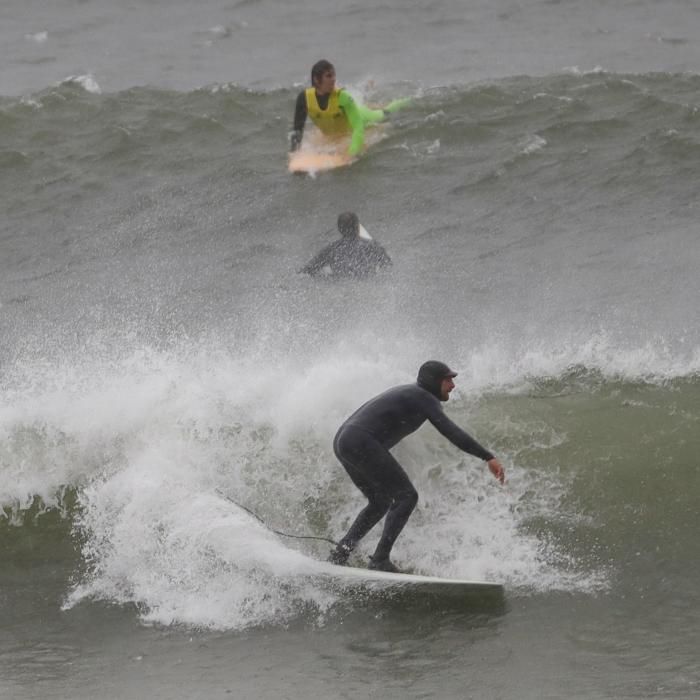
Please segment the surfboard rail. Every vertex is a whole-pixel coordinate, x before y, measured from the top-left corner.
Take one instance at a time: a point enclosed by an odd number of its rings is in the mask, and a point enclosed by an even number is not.
[[[478,600],[494,603],[502,603],[505,593],[504,586],[496,582],[445,578],[409,573],[393,573],[348,566],[340,566],[325,562],[317,562],[310,576],[315,580],[322,582],[334,591],[366,598],[377,597],[387,599],[404,599],[408,597],[415,599],[447,600],[467,602]]]

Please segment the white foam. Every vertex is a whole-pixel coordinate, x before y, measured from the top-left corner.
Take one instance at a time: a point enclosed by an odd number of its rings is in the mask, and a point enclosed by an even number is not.
[[[33,34],[29,34],[25,35],[25,39],[32,41],[36,43],[41,44],[46,42],[48,38],[48,31],[41,31]]]
[[[441,145],[440,139],[436,139],[426,147],[426,153],[429,155],[433,155],[437,153],[440,149]]]
[[[84,556],[93,572],[72,591],[67,606],[91,597],[138,603],[145,620],[235,629],[290,618],[302,605],[324,610],[337,599],[299,574],[312,568],[311,560],[288,542],[278,539],[216,493],[219,489],[260,513],[271,525],[288,531],[339,537],[363,503],[332,455],[331,442],[338,425],[363,401],[393,384],[413,381],[422,346],[405,338],[382,341],[359,332],[317,354],[294,357],[263,350],[233,354],[210,345],[180,349],[172,353],[143,350],[118,359],[74,358],[64,366],[18,365],[0,387],[0,504],[26,508],[34,494],[56,504],[65,485],[77,488]],[[560,551],[522,529],[523,523],[534,517],[555,521],[562,516],[562,498],[570,487],[562,477],[519,467],[516,455],[504,455],[509,483],[501,489],[480,462],[459,454],[428,427],[400,444],[395,452],[414,479],[422,500],[396,548],[397,559],[416,566],[422,573],[501,580],[514,590],[595,590],[605,584],[604,572],[583,572]],[[696,372],[700,367],[700,351],[685,358],[674,356],[659,340],[625,351],[601,335],[585,345],[553,347],[551,341],[515,351],[491,342],[456,360],[460,391],[449,411],[468,411],[469,398],[484,390],[514,391],[531,377],[559,376],[576,363],[608,374],[656,380]],[[534,437],[544,445],[555,445],[560,436],[544,432]],[[369,555],[374,539],[369,537],[359,554]],[[325,520],[328,525],[320,532],[312,529]]]
[[[597,75],[605,73],[607,71],[602,67],[598,65],[593,68],[587,70],[583,70],[576,66],[569,66],[564,68],[562,72],[577,76],[590,75]]]
[[[23,96],[20,100],[21,104],[30,107],[34,109],[43,109],[43,104],[35,99],[30,97]]]
[[[447,117],[446,113],[442,110],[437,110],[439,111],[431,113],[425,117],[424,121],[427,123],[439,121],[444,121]]]
[[[539,151],[543,149],[547,145],[547,141],[543,138],[537,135],[532,136],[522,148],[521,152],[525,155],[530,155]]]
[[[201,465],[188,463],[186,445],[170,445],[166,448],[153,447],[134,457],[128,467],[106,479],[94,482],[82,495],[84,510],[81,525],[90,536],[83,553],[93,566],[90,576],[73,590],[64,606],[70,607],[87,598],[97,597],[122,603],[137,602],[145,620],[166,624],[180,623],[213,628],[241,628],[272,621],[279,622],[294,614],[298,600],[308,596],[303,591],[306,581],[293,585],[307,558],[281,545],[279,540],[247,514],[219,497],[203,491],[196,475]],[[312,598],[319,607],[326,605],[322,591],[315,591]]]
[[[208,32],[218,37],[223,38],[227,38],[231,36],[232,32],[230,27],[223,25],[217,25],[209,28]]]
[[[70,83],[79,85],[88,92],[95,94],[101,94],[102,90],[93,75],[87,74],[88,75],[70,76],[64,79],[61,83]]]

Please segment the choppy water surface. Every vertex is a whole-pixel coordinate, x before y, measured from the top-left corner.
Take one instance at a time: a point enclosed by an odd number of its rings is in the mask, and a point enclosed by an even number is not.
[[[0,421],[0,689],[9,697],[356,697],[593,698],[696,697],[700,689],[697,665],[700,484],[698,480],[700,248],[695,214],[700,151],[696,10],[686,2],[639,2],[620,5],[543,2],[386,6],[290,7],[264,3],[204,3],[195,16],[149,3],[126,9],[64,1],[44,12],[7,4],[0,17],[12,56],[0,75]],[[280,530],[338,538],[362,503],[331,453],[331,439],[341,421],[365,399],[393,384],[412,380],[422,360],[442,358],[459,370],[458,389],[445,409],[505,463],[509,482],[501,489],[479,462],[456,451],[427,425],[394,451],[419,488],[420,502],[395,550],[397,560],[424,573],[503,581],[504,605],[365,603],[304,575],[325,546],[276,537],[226,498],[234,498]],[[311,63],[323,54],[335,61],[341,81],[370,104],[409,94],[414,104],[394,118],[378,143],[354,166],[312,179],[286,173],[286,140],[295,98]],[[337,213],[351,208],[393,257],[393,269],[371,280],[330,283],[301,277],[295,271],[332,237]],[[310,20],[329,43],[308,48]],[[424,30],[409,47],[407,31],[418,22]]]

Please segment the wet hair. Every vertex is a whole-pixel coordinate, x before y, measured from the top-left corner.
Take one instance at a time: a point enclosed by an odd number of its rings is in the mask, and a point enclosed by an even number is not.
[[[312,66],[311,73],[311,82],[312,86],[315,86],[315,81],[321,78],[326,72],[331,71],[335,72],[335,68],[328,60],[323,59],[318,61]]]
[[[359,235],[359,217],[353,212],[343,212],[338,217],[337,224],[339,232],[345,237],[351,237]]]

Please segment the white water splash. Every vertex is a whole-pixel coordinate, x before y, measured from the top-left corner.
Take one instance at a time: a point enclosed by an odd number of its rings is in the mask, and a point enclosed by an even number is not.
[[[101,88],[93,76],[89,74],[85,75],[75,76],[70,76],[64,79],[61,83],[70,83],[79,85],[88,92],[94,94],[101,94],[102,92]]]
[[[2,437],[0,495],[3,504],[28,504],[33,493],[50,503],[65,483],[78,490],[83,551],[92,573],[76,586],[66,605],[91,597],[138,604],[145,620],[235,629],[287,619],[305,605],[325,610],[338,598],[301,575],[313,570],[311,555],[322,557],[324,549],[297,551],[217,494],[218,489],[260,512],[273,528],[339,537],[362,505],[362,497],[353,489],[331,452],[332,436],[343,419],[363,401],[389,385],[413,381],[414,366],[361,335],[323,355],[301,359],[259,356],[237,357],[208,347],[174,354],[142,351],[118,362],[84,361],[65,367],[23,367],[25,384],[16,376],[3,386],[0,419]],[[577,572],[576,565],[559,566],[563,554],[521,527],[531,517],[557,520],[568,485],[557,476],[520,468],[516,459],[508,460],[508,486],[502,490],[478,461],[462,456],[428,427],[398,446],[396,454],[414,479],[422,500],[396,548],[396,557],[425,573],[503,580],[513,589],[591,591],[605,584],[602,572]],[[460,392],[452,411],[483,389],[506,391],[533,376],[556,376],[575,362],[598,367],[610,375],[670,377],[699,366],[697,355],[687,364],[666,355],[656,344],[625,353],[599,338],[580,348],[532,348],[515,358],[502,348],[475,349],[458,363]],[[370,536],[359,551],[360,558],[369,554],[376,536]],[[263,374],[254,370],[262,362],[267,369]],[[556,445],[556,435],[542,438]]]

